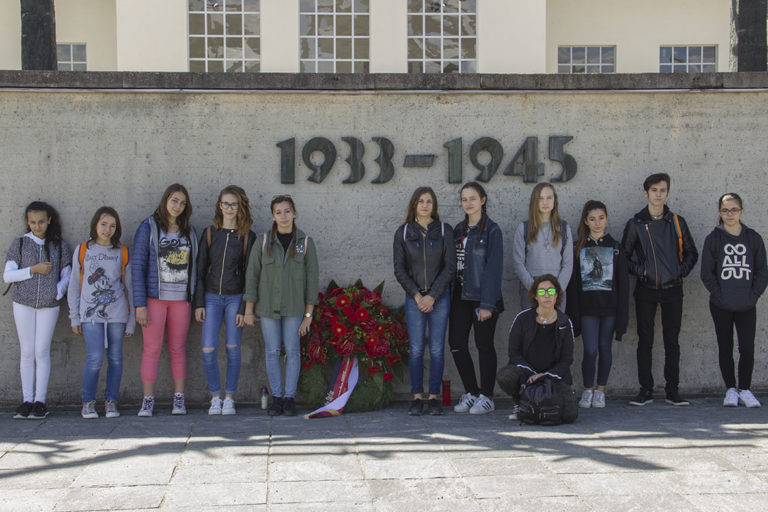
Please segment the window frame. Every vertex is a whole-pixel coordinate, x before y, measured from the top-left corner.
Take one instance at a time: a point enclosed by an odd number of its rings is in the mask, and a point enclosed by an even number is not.
[[[718,56],[718,44],[671,44],[659,46],[658,60],[659,64],[658,72],[663,74],[682,73],[717,72]],[[695,62],[691,60],[691,50],[699,49],[699,61]],[[676,56],[680,54],[679,50],[685,50],[685,61],[676,61]],[[705,62],[705,52],[710,49],[713,54],[712,59]],[[665,50],[669,50],[669,62],[665,62],[664,57]]]
[[[57,50],[57,71],[87,71],[87,44],[83,42],[78,42],[74,43],[68,42],[56,42]],[[58,60],[59,48],[60,47],[68,46],[69,48],[70,60],[63,60]],[[74,60],[75,50],[74,52],[76,46],[82,46],[83,52],[85,56],[85,61]],[[83,69],[75,69],[75,66],[79,66],[82,65]],[[66,69],[62,69],[62,64],[68,65]]]
[[[299,73],[370,73],[370,29],[371,23],[370,0],[346,0],[349,4],[349,10],[339,10],[339,2],[344,0],[331,0],[332,6],[331,11],[321,10],[319,3],[323,0],[301,0],[299,4],[298,29],[299,43]],[[320,34],[320,17],[330,16],[332,20],[332,34]],[[338,34],[337,29],[339,16],[349,17],[349,34]],[[339,57],[339,41],[349,41],[349,57]],[[327,40],[331,42],[330,57],[325,56],[321,57],[321,40]],[[357,35],[357,23],[363,22],[357,18],[363,17],[367,18],[367,29],[364,35]],[[313,25],[309,34],[303,34],[304,18],[311,18]],[[310,10],[306,10],[304,4],[311,2],[315,5]],[[361,42],[359,47],[364,56],[357,57],[359,40]],[[309,56],[303,56],[306,42]]]
[[[617,45],[577,45],[573,44],[569,45],[563,45],[557,46],[557,74],[583,74],[606,73],[616,73],[617,49]],[[589,49],[599,49],[599,59],[598,63],[589,63]],[[574,63],[574,50],[583,50],[584,54],[584,63]],[[568,62],[564,63],[560,61],[561,50],[568,49],[569,53],[569,58]],[[613,56],[613,62],[603,62],[604,52],[612,50]],[[584,71],[573,71],[576,66],[584,67]],[[597,67],[597,71],[590,71],[589,67]],[[605,70],[606,67],[611,67],[611,70]],[[567,66],[567,71],[563,70]]]
[[[421,8],[411,5],[420,0],[408,0],[406,19],[407,47],[406,51],[407,73],[478,73],[478,12],[477,1],[470,3],[457,0],[455,6],[450,6],[445,2],[438,2],[431,0],[421,0]],[[428,16],[439,16],[440,30],[439,35],[427,34]],[[439,40],[439,57],[435,58],[428,55],[428,40]],[[455,49],[456,57],[446,57],[446,41],[456,40],[458,45]],[[413,18],[421,18],[420,34],[411,35],[411,22]],[[455,18],[456,34],[446,34],[446,18]],[[474,18],[472,23],[473,33],[467,35],[463,34],[464,28],[464,18]],[[472,57],[464,57],[465,41],[473,41],[474,48]],[[421,48],[421,57],[411,57],[412,44]],[[446,71],[446,66],[456,64],[458,69]],[[430,7],[435,8],[437,3],[440,7],[440,12],[426,10]],[[440,69],[435,69],[435,64]]]
[[[188,54],[188,70],[200,72],[260,72],[262,56],[261,41],[261,31],[262,11],[261,0],[187,0],[187,32]],[[228,34],[228,26],[227,17],[233,16],[240,15],[240,22],[239,33]],[[209,56],[209,39],[221,39],[221,56]],[[209,23],[213,16],[221,16],[221,34],[209,33]],[[193,16],[202,16],[202,34],[191,34]],[[192,55],[192,44],[199,44],[198,40],[202,40],[204,54],[202,58]],[[249,33],[246,29],[247,16],[258,16],[258,27],[248,27]],[[239,39],[239,57],[231,56],[230,50],[236,51],[237,45],[233,48],[228,47],[228,43],[237,44]],[[256,57],[248,56],[249,48],[256,53]],[[202,5],[202,10],[192,8],[196,5]],[[248,44],[255,41],[256,49]],[[201,69],[197,69],[200,63],[204,64]],[[238,70],[232,67],[239,63]],[[255,4],[255,10],[251,8],[251,4]]]

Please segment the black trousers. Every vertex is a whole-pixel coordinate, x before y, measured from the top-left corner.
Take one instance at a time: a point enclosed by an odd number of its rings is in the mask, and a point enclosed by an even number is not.
[[[638,285],[635,291],[635,302],[638,340],[637,353],[638,377],[641,388],[648,391],[653,390],[654,384],[652,369],[652,350],[654,339],[654,330],[657,305],[661,306],[662,331],[665,355],[664,376],[666,383],[665,388],[666,392],[677,391],[679,384],[679,370],[680,350],[678,341],[681,324],[683,299],[682,286],[663,290],[651,290]]]
[[[501,389],[512,397],[515,403],[519,403],[520,397],[520,389],[522,385],[531,375],[529,372],[515,365],[507,365],[499,370],[497,374],[497,380]],[[572,386],[560,379],[555,379],[557,388],[564,398],[563,400],[562,419],[564,423],[572,423],[578,418],[578,403],[574,392]]]
[[[727,388],[736,388],[736,379],[734,368],[733,349],[734,343],[733,332],[735,327],[737,333],[739,357],[738,368],[738,389],[750,389],[754,364],[754,343],[756,331],[756,308],[741,312],[733,312],[722,310],[710,302],[710,311],[714,323],[719,351],[719,366]]]
[[[451,310],[449,322],[449,347],[466,393],[476,394],[481,393],[489,398],[493,396],[496,378],[497,356],[494,344],[494,337],[498,314],[494,313],[491,318],[483,322],[478,322],[475,310],[479,306],[479,302],[462,300],[455,291],[451,301]],[[479,358],[480,386],[478,384],[473,361],[469,351],[469,334],[473,330]]]

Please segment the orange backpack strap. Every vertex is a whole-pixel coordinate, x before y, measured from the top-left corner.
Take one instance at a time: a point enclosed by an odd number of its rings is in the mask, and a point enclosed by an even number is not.
[[[678,237],[679,261],[682,262],[683,260],[683,238],[678,215],[675,213],[673,213],[676,231]]]
[[[244,238],[243,245],[243,266],[245,267],[248,263],[246,259],[247,257],[248,244],[249,240],[249,235],[250,231],[247,231]]]
[[[206,235],[207,245],[209,249],[210,249],[212,241],[211,229],[211,225],[206,228]]]
[[[125,284],[125,271],[126,267],[129,262],[129,254],[128,247],[122,244],[121,245],[121,281]]]
[[[80,288],[82,289],[83,280],[84,272],[84,260],[87,249],[87,242],[83,242],[79,245],[78,252],[78,260],[80,267]]]

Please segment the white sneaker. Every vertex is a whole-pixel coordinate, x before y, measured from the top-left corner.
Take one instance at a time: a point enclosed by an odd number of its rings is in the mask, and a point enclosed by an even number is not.
[[[581,398],[578,404],[579,408],[590,408],[592,404],[593,395],[593,391],[585,389],[582,394]]]
[[[109,400],[105,402],[105,418],[115,418],[120,416],[120,413],[117,407],[117,402]]]
[[[603,408],[606,406],[605,399],[605,393],[596,389],[593,394],[591,408]]]
[[[99,417],[99,416],[95,408],[96,403],[94,399],[90,401],[82,404],[81,414],[82,418],[87,419],[94,419]]]
[[[739,391],[735,388],[728,388],[726,392],[725,397],[723,401],[723,407],[737,407],[739,402]]]
[[[495,410],[495,405],[493,401],[489,398],[482,394],[481,393],[469,410],[469,414],[477,415],[489,413]]]
[[[144,396],[141,408],[137,415],[140,417],[149,417],[153,416],[154,400],[154,396]]]
[[[465,413],[470,411],[470,409],[474,404],[477,398],[470,393],[466,393],[461,396],[457,405],[454,406],[454,411],[458,413]]]
[[[211,404],[208,411],[208,415],[222,415],[222,399],[217,396],[211,399]]]
[[[222,413],[224,415],[235,415],[236,413],[235,404],[234,400],[230,397],[226,397],[223,402]]]
[[[520,409],[519,404],[514,404],[512,408],[512,412],[508,417],[509,420],[519,420],[518,416],[519,412]]]
[[[761,407],[761,404],[752,393],[749,389],[745,390],[742,390],[738,392],[739,401],[749,408],[754,408]]]
[[[185,398],[183,393],[174,393],[173,402],[172,415],[186,415]]]

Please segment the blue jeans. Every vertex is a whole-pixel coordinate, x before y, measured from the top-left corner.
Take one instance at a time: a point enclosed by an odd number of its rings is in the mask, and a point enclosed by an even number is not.
[[[96,399],[96,390],[98,383],[100,370],[103,364],[105,351],[107,355],[107,367],[105,397],[106,401],[117,401],[122,373],[123,360],[122,351],[126,323],[85,323],[81,325],[85,342],[87,355],[82,378],[82,402],[85,403]],[[105,333],[107,341],[107,346],[105,350]]]
[[[260,321],[265,344],[265,358],[268,377],[273,397],[294,398],[296,393],[300,369],[300,338],[298,331],[303,317],[281,317],[276,319],[261,317]],[[282,346],[284,346],[286,355],[285,374],[285,387],[283,391],[280,355]]]
[[[612,340],[616,318],[612,316],[581,316],[582,337],[584,352],[582,363],[582,371],[584,388],[592,388],[594,383],[596,360],[599,354],[599,361],[597,365],[597,386],[606,386],[612,363]]]
[[[205,318],[202,328],[202,338],[203,364],[209,386],[209,390],[212,395],[221,395],[220,373],[218,359],[219,334],[223,320],[225,327],[225,343],[227,359],[226,382],[225,393],[231,395],[236,392],[239,379],[241,364],[241,351],[242,327],[236,327],[236,318],[242,299],[242,294],[222,295],[205,292]]]
[[[425,332],[428,325],[429,331],[429,349],[430,353],[429,376],[429,394],[439,395],[444,366],[444,350],[445,338],[450,310],[450,300],[448,290],[434,303],[433,311],[429,313],[424,313],[419,310],[413,297],[406,293],[405,308],[405,314],[409,337],[409,370],[412,394],[419,394],[423,392],[424,354],[426,339]]]

